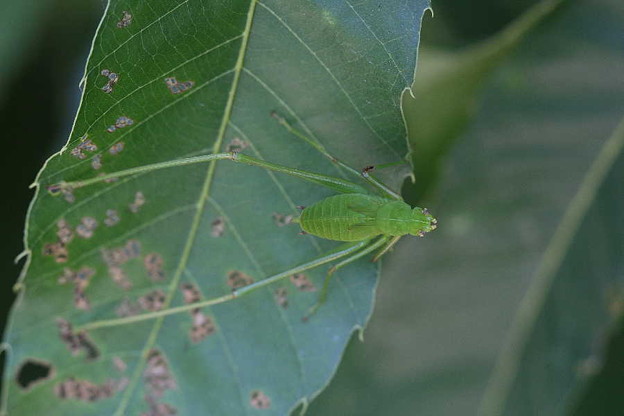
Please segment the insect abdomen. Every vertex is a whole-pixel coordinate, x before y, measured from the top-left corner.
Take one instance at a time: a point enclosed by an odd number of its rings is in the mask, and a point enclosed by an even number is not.
[[[302,229],[307,233],[327,239],[341,241],[359,241],[371,238],[382,233],[376,225],[375,214],[383,199],[374,196],[361,194],[344,194],[326,198],[304,209],[299,220]],[[357,210],[359,206],[365,208]],[[370,213],[364,210],[368,209]]]

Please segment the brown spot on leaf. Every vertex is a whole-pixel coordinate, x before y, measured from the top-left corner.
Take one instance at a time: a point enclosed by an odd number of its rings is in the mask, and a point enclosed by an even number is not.
[[[66,202],[70,203],[70,204],[75,202],[75,196],[73,193],[73,188],[69,187],[64,187],[61,191],[62,194]]]
[[[190,333],[190,337],[192,342],[197,343],[201,341],[205,338],[212,334],[216,331],[216,327],[211,317],[207,316],[202,312],[198,309],[194,309],[191,313],[193,320],[193,324]]]
[[[120,220],[120,218],[117,211],[113,209],[108,209],[106,212],[106,217],[104,220],[104,224],[109,227],[116,225]]]
[[[141,416],[174,416],[178,414],[177,409],[167,403],[163,403],[157,402],[154,398],[150,396],[145,397],[147,403],[149,407],[149,411],[141,414]]]
[[[165,78],[165,83],[167,87],[172,94],[179,94],[184,92],[190,89],[194,86],[194,81],[188,81],[178,82],[175,77]]]
[[[84,310],[89,310],[90,308],[90,303],[84,292],[79,290],[76,287],[74,290],[74,305],[77,309]]]
[[[74,400],[86,402],[93,402],[112,397],[115,393],[124,389],[128,383],[128,379],[124,378],[117,380],[109,380],[102,384],[96,384],[86,380],[82,380],[71,377],[64,381],[56,384],[54,389],[55,395],[61,399],[68,400]]]
[[[46,188],[50,194],[55,197],[60,196],[58,195],[63,195],[64,199],[69,203],[75,202],[75,197],[73,193],[73,188],[64,183],[59,183],[55,184],[49,185]]]
[[[267,409],[271,407],[271,402],[269,397],[265,395],[261,390],[257,390],[252,392],[250,398],[250,402],[251,406],[257,409]]]
[[[95,170],[97,170],[101,169],[102,166],[101,155],[98,154],[98,155],[93,156],[92,160],[91,161],[92,168]]]
[[[292,221],[294,217],[293,215],[286,215],[275,213],[272,214],[272,215],[274,222],[278,227],[282,227],[292,223]]]
[[[48,256],[52,256],[57,263],[63,263],[67,262],[69,253],[65,245],[61,242],[57,242],[55,243],[49,243],[44,245],[43,251],[43,255]]]
[[[242,140],[238,137],[234,137],[227,145],[226,148],[226,152],[240,152],[247,148],[249,145],[248,143]]]
[[[165,293],[161,290],[154,290],[143,296],[138,299],[138,303],[144,310],[153,311],[157,311],[163,308],[165,303],[166,297]]]
[[[73,231],[70,225],[65,219],[62,219],[57,222],[58,231],[57,232],[57,236],[60,242],[65,245],[72,241],[73,237]]]
[[[138,191],[140,192],[136,192],[134,202],[129,205],[129,208],[132,213],[138,213],[140,209],[145,203],[145,198],[142,192]]]
[[[71,324],[63,318],[57,318],[57,322],[59,330],[59,335],[62,342],[66,344],[67,348],[71,351],[72,355],[76,355],[83,351],[85,352],[86,358],[89,361],[97,359],[99,356],[99,352],[97,348],[87,335],[85,331],[81,331],[76,333],[74,332]]]
[[[109,149],[109,153],[112,155],[116,155],[123,151],[123,150],[125,146],[124,142],[119,142],[115,144]]]
[[[146,385],[155,396],[159,398],[163,396],[166,390],[176,389],[177,385],[169,369],[168,364],[163,354],[159,351],[153,348],[148,355],[146,368],[143,375]]]
[[[281,287],[274,290],[274,298],[276,302],[279,306],[283,308],[287,308],[288,306],[287,289],[283,287]]]
[[[74,304],[77,309],[86,310],[90,309],[90,302],[86,296],[85,292],[90,280],[95,273],[95,270],[89,267],[83,267],[77,271],[74,271],[69,268],[65,268],[63,274],[59,277],[58,282],[61,284],[74,283]]]
[[[116,369],[121,373],[124,373],[127,369],[127,364],[120,357],[116,356],[114,356],[113,359],[113,364]]]
[[[131,119],[125,116],[121,116],[116,120],[115,124],[108,127],[107,131],[111,133],[117,130],[117,129],[121,129],[134,124],[134,120]],[[111,154],[116,154],[112,152],[111,152]],[[123,144],[122,147],[123,149]]]
[[[197,287],[192,284],[186,283],[181,286],[184,302],[187,304],[196,303],[201,299],[201,295]]]
[[[89,139],[87,133],[79,139],[79,144],[75,148],[71,150],[70,154],[78,159],[82,160],[87,158],[87,155],[83,152],[93,152],[98,150],[97,146]]]
[[[233,289],[241,288],[250,284],[254,282],[252,277],[240,271],[233,270],[229,272],[227,276],[227,284]]]
[[[298,290],[306,292],[312,292],[316,291],[316,287],[314,285],[307,277],[307,276],[302,273],[298,273],[290,276],[290,281]]]
[[[108,270],[110,278],[119,286],[125,290],[129,290],[132,286],[132,284],[129,279],[127,275],[120,266],[109,266]]]
[[[127,11],[123,11],[121,20],[119,20],[116,25],[118,29],[119,28],[125,28],[129,26],[132,22],[132,15]]]
[[[148,275],[152,281],[159,281],[164,280],[165,274],[163,268],[164,261],[161,255],[157,253],[148,253],[144,258],[144,265],[147,271]]]
[[[129,289],[132,285],[121,266],[131,259],[140,257],[141,245],[138,240],[128,240],[124,246],[106,250],[105,248],[101,250],[103,260],[108,267],[109,275],[114,282],[124,289]]]
[[[96,219],[92,217],[83,217],[80,224],[76,227],[76,233],[79,237],[83,238],[88,239],[92,237],[96,228],[98,224]]]
[[[142,416],[171,416],[177,414],[177,410],[169,405],[160,401],[166,391],[174,389],[177,387],[176,383],[170,371],[165,358],[160,351],[153,349],[148,353],[146,369],[144,371],[143,376],[146,387],[145,399],[149,407],[148,413],[142,413]]]
[[[221,217],[217,217],[211,224],[212,229],[210,234],[214,237],[221,237],[224,235],[226,226],[224,219]]]
[[[101,89],[107,94],[112,92],[114,87],[119,80],[119,75],[107,69],[103,69],[100,74],[106,77],[107,78],[107,82]]]
[[[192,318],[192,325],[189,336],[192,342],[197,343],[216,331],[216,327],[212,319],[204,314],[200,308],[197,308],[190,311]],[[195,285],[189,284],[188,283],[181,286],[183,294],[184,302],[187,304],[197,303],[201,298],[201,294]]]
[[[124,298],[116,309],[116,314],[120,317],[124,317],[136,315],[141,312],[141,308],[137,303],[133,303],[129,298]]]
[[[28,390],[37,384],[53,378],[54,374],[54,367],[48,362],[37,359],[30,358],[21,363],[16,373],[15,379],[19,387],[24,390]]]

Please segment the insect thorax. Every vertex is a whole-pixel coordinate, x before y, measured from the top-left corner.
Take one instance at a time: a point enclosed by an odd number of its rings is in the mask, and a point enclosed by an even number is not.
[[[384,234],[394,236],[400,236],[408,234],[422,236],[426,233],[436,228],[437,221],[431,216],[427,210],[418,207],[412,208],[406,203],[402,201],[388,201],[379,208],[376,218],[378,227]]]

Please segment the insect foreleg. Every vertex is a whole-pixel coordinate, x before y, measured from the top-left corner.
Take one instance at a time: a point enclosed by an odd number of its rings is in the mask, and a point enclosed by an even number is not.
[[[392,190],[386,185],[377,179],[370,175],[370,172],[376,168],[373,166],[368,166],[362,170],[361,174],[363,178],[373,186],[382,192],[384,195],[393,199],[402,201],[403,200],[401,196]]]
[[[97,321],[86,324],[76,329],[77,331],[82,330],[89,330],[107,327],[123,325],[175,314],[189,311],[195,309],[224,303],[246,295],[268,285],[295,274],[303,272],[334,261],[339,260],[357,253],[370,242],[366,240],[343,245],[327,253],[287,270],[251,284],[235,290],[226,295],[176,307],[153,312],[136,315],[115,319]]]
[[[353,174],[360,175],[373,186],[381,191],[384,195],[393,199],[402,200],[400,196],[380,181],[370,175],[370,171],[373,168],[365,168],[360,172],[357,171],[330,154],[321,144],[309,138],[302,132],[293,127],[286,119],[274,112],[270,114],[283,126],[291,133],[304,141],[310,145],[333,162],[339,165]],[[383,166],[391,166],[397,163],[391,163]]]
[[[324,282],[316,304],[310,308],[307,314],[303,319],[304,321],[314,314],[322,304],[326,302],[329,284],[334,273],[341,268],[367,255],[387,243],[388,239],[387,237],[381,237],[376,241],[371,243],[359,251],[353,253],[349,256],[330,268],[324,280]]]
[[[275,171],[280,172],[309,181],[326,187],[338,192],[345,193],[369,193],[366,189],[352,182],[339,178],[293,168],[287,167],[255,158],[242,154],[235,154],[235,158],[232,160],[251,165],[262,167]]]
[[[292,134],[301,139],[313,147],[320,153],[326,157],[333,162],[339,165],[346,170],[355,175],[360,174],[357,171],[330,154],[321,143],[318,142],[311,139],[302,132],[291,125],[284,117],[280,116],[277,112],[273,111],[270,115],[275,119]]]
[[[375,262],[391,249],[399,240],[402,236],[395,236],[388,240],[387,242],[373,258],[372,262]]]

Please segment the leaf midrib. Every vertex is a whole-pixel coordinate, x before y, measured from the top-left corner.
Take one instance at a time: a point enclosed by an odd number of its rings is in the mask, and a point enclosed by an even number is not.
[[[204,209],[208,199],[216,165],[216,161],[212,161],[209,165],[203,187],[197,202],[197,209],[191,225],[182,255],[168,290],[167,297],[163,307],[168,308],[173,298],[173,294],[186,267],[199,227]],[[234,76],[222,120],[213,149],[213,153],[217,153],[221,147],[231,115],[245,58],[256,6],[258,0],[250,0],[245,27],[237,60],[234,69]],[[142,372],[147,354],[154,345],[164,319],[162,317],[156,319],[151,333],[146,342],[141,354],[141,358],[137,364],[131,380],[127,387],[115,413],[116,416],[122,416],[132,396]]]

